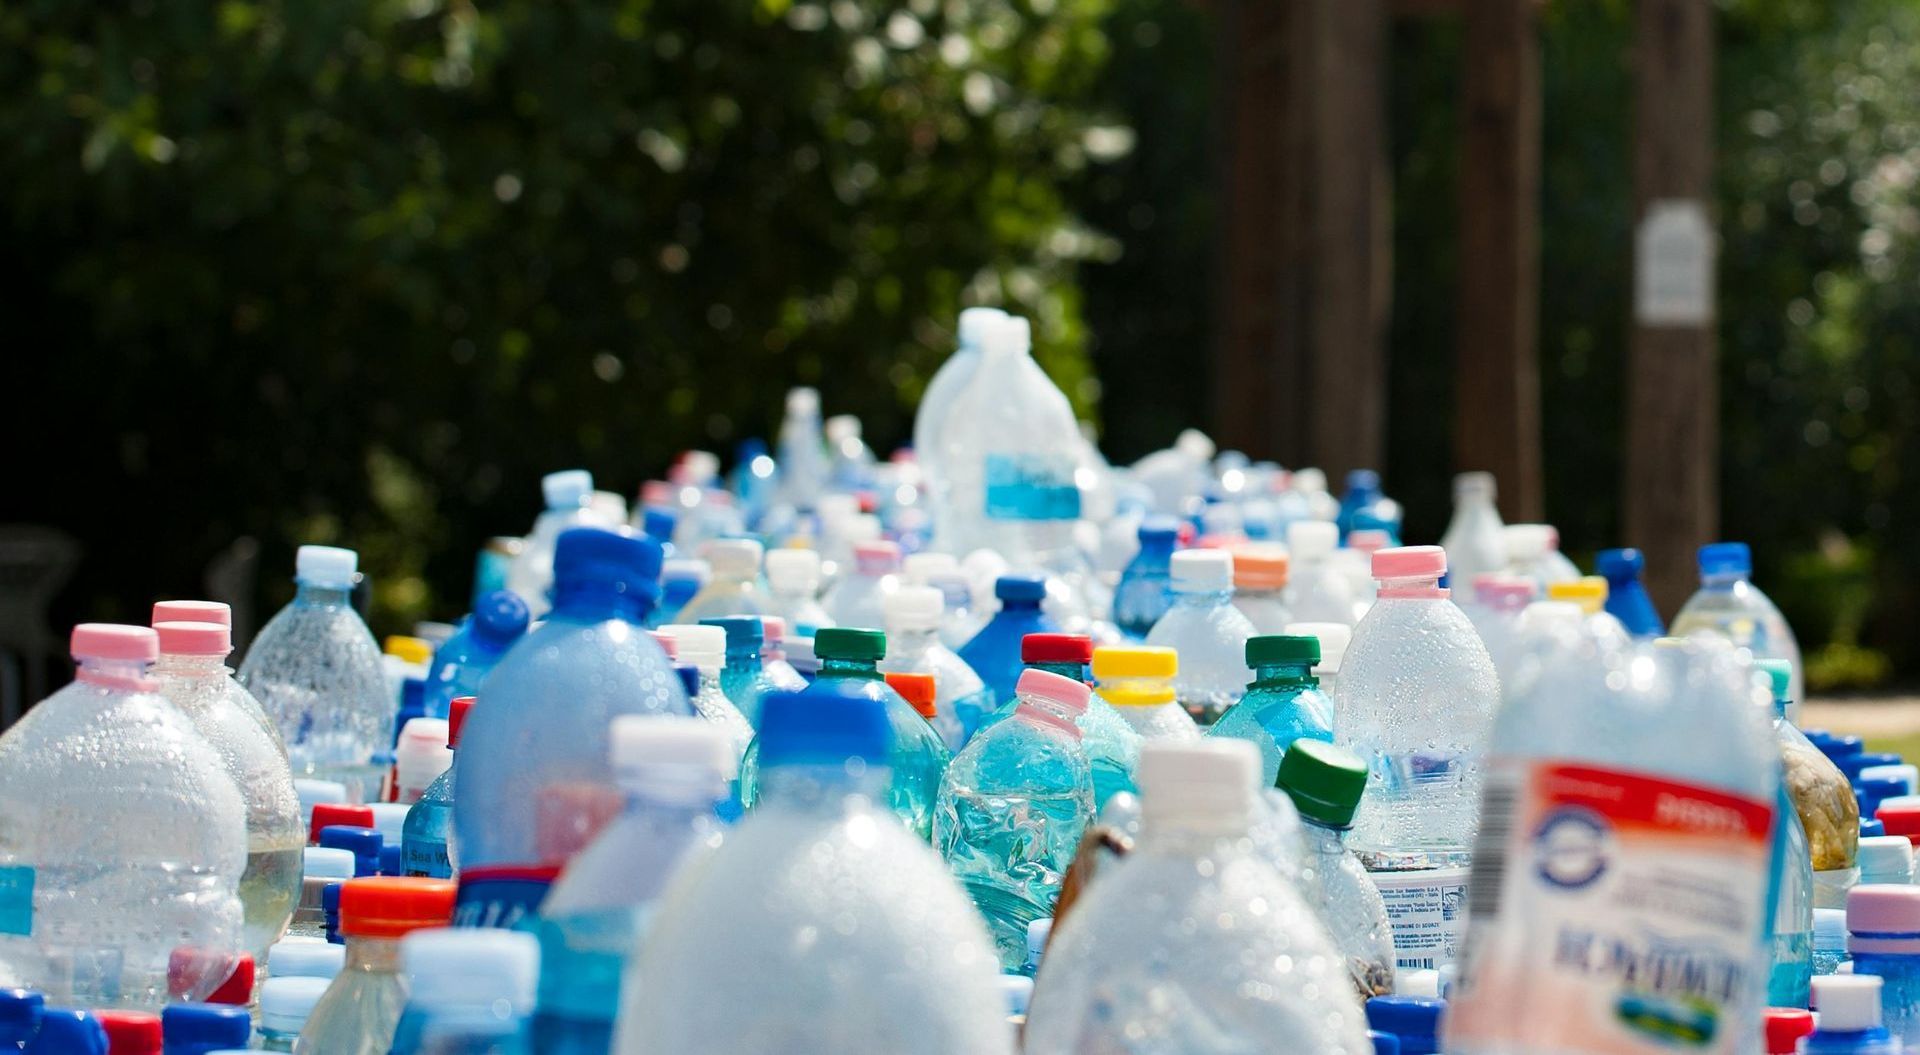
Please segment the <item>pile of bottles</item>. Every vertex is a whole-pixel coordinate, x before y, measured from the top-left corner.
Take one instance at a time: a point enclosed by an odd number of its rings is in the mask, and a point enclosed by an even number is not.
[[[0,1052],[607,1053],[1025,1053],[1889,1051],[1920,1042],[1920,789],[1915,766],[1797,722],[1797,646],[1737,542],[1700,550],[1701,588],[1667,628],[1639,581],[1640,554],[1609,549],[1583,575],[1547,524],[1502,524],[1489,475],[1462,474],[1441,545],[1404,545],[1401,510],[1374,473],[1354,472],[1336,499],[1321,472],[1255,462],[1191,432],[1131,467],[1110,467],[1032,356],[1026,320],[972,308],[915,421],[913,450],[877,460],[853,418],[822,419],[816,392],[791,392],[775,446],[746,445],[726,477],[715,455],[690,451],[630,509],[580,469],[550,474],[530,533],[487,543],[465,618],[377,643],[356,604],[366,584],[350,549],[302,546],[293,597],[230,671],[231,613],[217,602],[161,601],[145,626],[85,624],[72,631],[77,678],[0,737]]]

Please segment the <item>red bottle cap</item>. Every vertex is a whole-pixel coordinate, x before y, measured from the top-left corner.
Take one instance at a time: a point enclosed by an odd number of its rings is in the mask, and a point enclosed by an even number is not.
[[[375,827],[374,813],[369,806],[354,806],[341,804],[322,803],[314,805],[310,820],[309,844],[318,845],[319,834],[324,828],[332,826]]]
[[[205,1003],[245,1007],[251,1004],[255,979],[255,965],[253,957],[249,954],[241,953],[232,973],[225,982],[206,998]]]
[[[1027,664],[1048,663],[1075,663],[1084,665],[1091,662],[1094,645],[1088,635],[1060,633],[1029,633],[1022,638],[1021,653],[1022,662]]]
[[[1799,1039],[1811,1034],[1815,1029],[1814,1016],[1810,1011],[1796,1008],[1767,1008],[1764,1014],[1764,1029],[1765,1049],[1768,1055],[1793,1055],[1797,1050]]]
[[[1895,835],[1906,836],[1915,846],[1920,846],[1920,805],[1908,805],[1897,804],[1883,806],[1878,809],[1874,817],[1883,823],[1886,835]]]
[[[448,746],[450,750],[456,748],[462,729],[470,711],[477,698],[472,696],[454,698],[450,704]]]
[[[156,1014],[134,1011],[105,1010],[94,1012],[94,1016],[104,1029],[108,1040],[108,1049],[111,1055],[161,1055],[163,1048],[163,1030],[161,1018]]]

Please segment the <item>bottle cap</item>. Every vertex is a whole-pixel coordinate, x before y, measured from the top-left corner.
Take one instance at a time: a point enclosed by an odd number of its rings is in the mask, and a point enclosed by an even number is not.
[[[1026,318],[1009,314],[1001,317],[989,330],[983,342],[983,350],[992,353],[1026,354],[1031,349],[1031,331],[1029,322]]]
[[[1812,979],[1812,1001],[1819,1009],[1819,1033],[1851,1033],[1875,1029],[1882,1025],[1881,999],[1883,980],[1877,976],[1860,974],[1819,976]]]
[[[1226,590],[1232,586],[1234,575],[1233,557],[1224,550],[1204,549],[1189,549],[1173,553],[1170,564],[1171,579],[1175,586],[1195,590]]]
[[[1770,1055],[1794,1055],[1799,1049],[1799,1040],[1814,1033],[1815,1023],[1813,1014],[1806,1009],[1768,1007],[1764,1013],[1764,1029],[1765,1051]]]
[[[882,597],[883,618],[890,632],[901,633],[938,629],[945,608],[944,595],[936,587],[920,585],[902,585]]]
[[[1848,935],[1847,926],[1847,915],[1844,909],[1832,909],[1815,907],[1813,911],[1813,941],[1816,949],[1838,952],[1844,951]]]
[[[1862,867],[1862,884],[1848,891],[1846,899],[1847,950],[1852,953],[1920,954],[1920,889],[1897,879],[1891,882],[1875,882]]]
[[[959,570],[958,562],[952,555],[943,553],[923,553],[907,555],[903,562],[903,575],[907,583],[918,585],[926,585],[941,577],[955,573]]]
[[[1085,682],[1038,669],[1028,668],[1021,673],[1016,684],[1016,695],[1022,699],[1031,698],[1047,701],[1076,715],[1086,712],[1091,691]]]
[[[423,717],[409,719],[402,729],[395,750],[395,771],[398,784],[402,787],[423,789],[452,765],[453,754],[449,745],[450,723],[444,719]]]
[[[706,542],[700,549],[700,555],[706,560],[715,576],[730,579],[747,579],[757,575],[763,555],[763,546],[756,540],[739,538],[717,538]]]
[[[44,995],[34,990],[19,988],[0,989],[0,1032],[16,1035],[30,1035],[38,1029],[44,1003]]]
[[[759,652],[765,637],[765,628],[761,616],[737,615],[702,619],[700,625],[722,629],[724,637],[725,650]]]
[[[1288,550],[1294,560],[1318,560],[1329,556],[1338,544],[1339,533],[1336,525],[1323,521],[1296,521],[1288,526],[1286,540]]]
[[[540,940],[531,933],[493,928],[437,928],[417,930],[407,935],[401,942],[401,965],[409,980],[408,1002],[422,1008],[478,1007],[504,1018],[523,1018],[533,1011],[539,970]]]
[[[901,566],[901,552],[897,543],[881,540],[857,542],[853,547],[855,565],[860,574],[867,576],[877,576],[889,574],[899,571]]]
[[[997,976],[1003,999],[1006,1012],[1009,1016],[1024,1016],[1028,1011],[1034,986],[1033,978],[1015,974],[1002,974]]]
[[[163,622],[189,622],[214,623],[231,628],[231,608],[227,603],[199,600],[174,600],[157,602],[152,607],[150,623],[156,625]]]
[[[575,527],[562,532],[556,542],[553,567],[555,584],[603,582],[628,595],[642,599],[649,605],[658,598],[662,551],[657,541],[636,534],[625,528]]]
[[[476,701],[474,696],[455,697],[449,704],[450,711],[448,721],[448,749],[457,749],[463,728]]]
[[[318,803],[310,810],[310,840],[313,844],[318,845],[321,831],[328,827],[341,826],[372,827],[374,822],[372,809],[368,806],[337,803]]]
[[[1172,648],[1149,646],[1104,646],[1095,648],[1091,663],[1092,672],[1096,680],[1103,681],[1114,679],[1147,678],[1170,679],[1178,674],[1178,652]]]
[[[923,717],[930,720],[937,716],[936,676],[926,673],[893,672],[884,675],[887,685],[892,688]]]
[[[1528,578],[1495,572],[1476,575],[1472,582],[1476,602],[1484,606],[1511,610],[1521,608],[1534,600],[1538,592],[1538,583]]]
[[[152,628],[125,625],[98,623],[81,623],[73,628],[70,638],[70,653],[76,661],[87,659],[152,663],[159,657],[159,638]]]
[[[1141,747],[1138,774],[1143,826],[1207,824],[1223,824],[1236,829],[1244,829],[1256,798],[1260,771],[1259,751],[1248,741],[1224,737],[1185,741],[1146,741]]]
[[[1531,563],[1552,549],[1553,531],[1547,524],[1510,524],[1503,527],[1503,538],[1510,561],[1514,564],[1521,565]]]
[[[885,655],[886,639],[882,631],[874,629],[824,627],[816,631],[814,638],[814,652],[821,660],[877,661]]]
[[[1750,548],[1744,542],[1720,542],[1704,545],[1698,550],[1697,560],[1699,572],[1702,577],[1710,577],[1730,575],[1744,576],[1750,574],[1752,569]]]
[[[1569,601],[1534,601],[1522,611],[1517,628],[1525,635],[1545,635],[1565,632],[1578,633],[1586,618],[1586,614],[1579,605]]]
[[[396,635],[387,635],[382,644],[383,654],[394,658],[406,664],[418,667],[429,664],[432,657],[432,645],[424,639],[408,635]]]
[[[1368,777],[1366,764],[1350,750],[1318,740],[1303,738],[1295,740],[1283,755],[1279,766],[1276,785],[1290,797],[1301,816],[1330,828],[1344,829],[1349,826],[1365,789]]]
[[[677,524],[677,515],[673,510],[657,505],[647,505],[642,508],[642,530],[644,534],[664,543],[671,541]]]
[[[977,306],[963,309],[959,314],[957,326],[957,344],[960,349],[976,351],[980,349],[988,332],[1006,315],[1001,309],[991,307]]]
[[[358,552],[345,548],[315,545],[302,545],[296,551],[296,581],[320,588],[346,590],[353,586],[357,568]]]
[[[793,388],[787,393],[785,404],[787,414],[791,416],[810,417],[818,414],[820,405],[819,393],[816,389],[802,386]]]
[[[1038,965],[1042,958],[1045,947],[1049,941],[1053,924],[1053,917],[1040,917],[1029,922],[1026,929],[1026,945],[1028,952],[1027,964],[1031,967]]]
[[[671,582],[683,584],[694,584],[695,589],[709,581],[711,574],[711,569],[706,560],[695,557],[678,557],[662,561],[661,582]]]
[[[1321,643],[1318,637],[1308,634],[1284,635],[1261,635],[1249,638],[1245,646],[1245,660],[1250,667],[1293,665],[1315,666],[1321,660]]]
[[[1021,659],[1024,664],[1072,664],[1087,665],[1092,659],[1094,648],[1090,635],[1041,632],[1024,635],[1021,644]]]
[[[1902,763],[1902,759],[1899,755],[1885,752],[1861,752],[1834,759],[1836,766],[1852,781],[1858,779],[1860,773],[1866,769],[1886,765],[1897,765]]]
[[[1470,497],[1483,497],[1491,501],[1496,495],[1496,481],[1493,473],[1481,471],[1471,471],[1457,474],[1453,479],[1453,492],[1456,499]]]
[[[709,783],[720,789],[736,773],[738,760],[724,729],[706,719],[682,715],[643,714],[618,716],[612,720],[610,734],[610,764],[622,778],[641,775],[644,771],[665,769],[684,770],[693,781]]]
[[[1171,547],[1177,542],[1180,528],[1179,522],[1173,518],[1164,516],[1148,516],[1141,521],[1137,529],[1136,538],[1143,548],[1148,546]]]
[[[350,850],[333,847],[314,846],[303,848],[303,876],[310,879],[353,879],[356,862],[355,856]]]
[[[784,548],[768,551],[765,557],[766,576],[770,587],[779,592],[797,592],[810,594],[818,588],[821,579],[820,558],[819,553],[806,549]]]
[[[718,671],[724,667],[727,638],[726,631],[719,626],[696,624],[669,624],[659,629],[675,643],[674,658],[678,664],[695,667],[703,671]]]
[[[1041,576],[1025,574],[1001,575],[996,579],[994,589],[996,598],[1004,602],[1018,602],[1037,603],[1044,599],[1046,592],[1045,579]]]
[[[1791,682],[1793,671],[1793,663],[1787,659],[1766,658],[1755,660],[1754,666],[1768,678],[1771,695],[1776,702],[1790,700]]]
[[[113,1055],[161,1055],[165,1039],[174,1032],[175,1015],[173,1006],[165,1009],[166,1024],[163,1028],[162,1016],[147,1012],[124,1010],[100,1010],[93,1013],[107,1039],[107,1050]],[[189,1007],[197,1005],[175,1005]]]
[[[268,951],[268,979],[299,977],[331,979],[343,968],[345,951],[343,946],[317,941],[283,940],[273,944]]]
[[[781,764],[816,764],[839,765],[857,757],[872,765],[885,765],[894,735],[883,702],[860,691],[858,686],[822,682],[796,693],[774,692],[763,697],[759,727],[760,761],[763,766]]]
[[[1595,557],[1595,567],[1597,572],[1611,582],[1622,583],[1638,579],[1644,568],[1644,555],[1637,549],[1631,548],[1603,549]]]
[[[1430,1042],[1437,1037],[1439,1020],[1446,1007],[1446,1000],[1435,997],[1391,995],[1370,998],[1366,1002],[1365,1011],[1369,1027],[1393,1034],[1400,1039],[1403,1051],[1431,1052],[1438,1049]],[[1423,1039],[1429,1042],[1423,1046],[1417,1042]]]
[[[183,1003],[166,1006],[161,1015],[166,1044],[189,1050],[244,1046],[250,1038],[252,1027],[251,1016],[246,1008],[223,1005]],[[111,1046],[115,1055],[120,1055],[120,1047],[116,1044]]]
[[[509,590],[495,590],[483,596],[476,605],[469,625],[474,638],[492,650],[499,651],[519,638],[526,630],[530,621],[530,612],[526,603],[519,595]]]
[[[591,473],[583,468],[553,472],[543,476],[541,482],[543,498],[548,509],[564,511],[586,506],[591,501],[594,485]]]
[[[209,1004],[245,1007],[252,1003],[257,970],[253,955],[246,953],[240,953],[235,956],[234,964],[227,978],[204,1001]]]
[[[1233,585],[1240,590],[1278,590],[1287,586],[1289,575],[1289,557],[1284,549],[1278,546],[1244,545],[1232,550]]]
[[[1887,834],[1883,824],[1876,819],[1864,818],[1859,821],[1859,837],[1863,838],[1883,835]]]
[[[787,626],[785,618],[774,616],[763,616],[760,620],[762,627],[762,641],[765,646],[777,646],[785,640],[787,635]]]
[[[343,935],[358,937],[396,938],[421,928],[446,926],[451,918],[456,887],[453,881],[412,877],[366,877],[346,881],[340,897],[340,930]]]
[[[1910,763],[1902,763],[1866,767],[1860,770],[1855,784],[1865,791],[1870,785],[1885,798],[1905,797],[1913,794],[1916,786],[1920,781],[1920,768]]]
[[[1345,651],[1351,639],[1351,627],[1341,623],[1303,622],[1287,624],[1283,629],[1284,634],[1290,636],[1314,636],[1319,642],[1321,657],[1313,672],[1317,675],[1335,674],[1339,672]]]
[[[1896,835],[1882,835],[1859,838],[1856,860],[1861,872],[1861,883],[1894,882],[1904,883],[1909,881],[1913,862],[1913,843],[1904,836]]]
[[[153,628],[157,636],[161,655],[223,657],[232,651],[230,626],[208,622],[169,621],[156,623]]]
[[[1402,580],[1437,580],[1446,573],[1447,567],[1445,550],[1438,546],[1406,546],[1380,549],[1372,555],[1372,577],[1383,582]]]
[[[259,1004],[262,1030],[286,1034],[296,1034],[301,1031],[315,1006],[331,985],[332,978],[305,976],[284,977],[275,975],[262,985]],[[344,946],[328,946],[339,950],[344,954]]]
[[[1373,1055],[1401,1055],[1399,1038],[1393,1034],[1370,1029],[1367,1035],[1372,1047]]]
[[[335,825],[320,829],[320,847],[346,850],[354,856],[354,877],[377,875],[380,849],[384,841],[380,832],[374,827]]]
[[[103,1026],[90,1012],[80,1009],[45,1006],[42,1012],[39,1031],[24,1050],[31,1055],[108,1055],[108,1040]]]
[[[1552,600],[1577,604],[1585,615],[1599,614],[1603,610],[1609,595],[1609,587],[1606,579],[1599,576],[1585,576],[1576,580],[1550,583],[1547,587],[1547,597]]]

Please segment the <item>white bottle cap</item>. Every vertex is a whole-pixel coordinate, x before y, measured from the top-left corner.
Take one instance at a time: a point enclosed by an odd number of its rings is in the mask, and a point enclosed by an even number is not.
[[[1823,1033],[1854,1032],[1876,1028],[1882,1025],[1881,1000],[1882,978],[1870,975],[1826,975],[1812,978],[1813,1002],[1819,1009],[1819,1031]]]
[[[716,453],[703,450],[688,450],[682,456],[680,468],[688,481],[696,485],[703,485],[714,480],[718,474],[721,463]]]
[[[345,786],[338,782],[304,778],[294,780],[301,816],[310,818],[314,806],[318,804],[346,804],[347,798]]]
[[[910,585],[899,587],[882,597],[882,609],[885,628],[889,634],[938,629],[944,610],[944,595],[939,589],[929,586]]]
[[[1171,580],[1175,585],[1204,590],[1229,590],[1232,584],[1233,566],[1232,556],[1226,551],[1211,549],[1189,549],[1174,552],[1170,564]]]
[[[1415,969],[1397,971],[1393,983],[1393,993],[1398,996],[1436,998],[1440,996],[1440,981],[1439,972],[1434,969]]]
[[[583,468],[555,472],[544,475],[541,482],[543,496],[549,510],[568,511],[587,505],[591,500],[594,489],[591,473]]]
[[[1031,349],[1031,324],[1026,318],[1009,314],[1004,316],[990,330],[983,348],[989,352],[1027,354]]]
[[[453,753],[447,746],[450,728],[448,720],[429,717],[411,718],[402,729],[394,752],[396,777],[399,788],[423,790],[452,764]]]
[[[624,497],[614,492],[602,490],[595,490],[590,498],[589,506],[595,516],[607,524],[626,524],[629,518],[628,505]]]
[[[1292,559],[1297,562],[1324,559],[1334,551],[1338,542],[1338,528],[1333,523],[1313,520],[1302,520],[1288,525],[1286,543]]]
[[[298,548],[296,555],[296,581],[318,587],[333,589],[351,589],[357,569],[357,552],[347,548],[313,545],[304,545]]]
[[[786,411],[789,416],[809,417],[818,415],[820,407],[819,391],[810,387],[797,387],[789,390],[785,401]]]
[[[303,849],[303,877],[344,880],[354,878],[355,858],[350,850],[328,847],[308,846]]]
[[[1293,491],[1309,494],[1324,494],[1327,490],[1327,481],[1324,471],[1318,468],[1308,467],[1293,471],[1290,480],[1290,486]]]
[[[503,1017],[522,1017],[533,1011],[539,967],[539,939],[529,932],[473,927],[414,930],[401,940],[401,965],[409,980],[408,1003],[423,1007],[484,1007]]]
[[[856,545],[860,543],[881,541],[882,525],[877,515],[865,514],[856,514],[844,524],[843,535],[846,541]]]
[[[1542,524],[1513,524],[1504,526],[1503,537],[1510,562],[1519,565],[1529,563],[1551,550],[1554,531],[1550,526]]]
[[[1253,808],[1260,771],[1259,753],[1251,742],[1232,738],[1209,738],[1190,742],[1149,741],[1141,746],[1138,775],[1144,827],[1221,827],[1244,832]]]
[[[816,511],[824,527],[832,529],[828,532],[844,530],[845,526],[859,515],[859,502],[855,496],[835,493],[820,496],[816,504]]]
[[[1288,623],[1283,629],[1284,634],[1290,636],[1314,636],[1320,641],[1321,660],[1312,670],[1317,675],[1338,674],[1346,650],[1351,640],[1351,627],[1338,623],[1314,622]]]
[[[1530,635],[1545,635],[1569,632],[1577,634],[1586,619],[1586,614],[1578,604],[1570,601],[1538,601],[1528,604],[1521,614],[1517,625],[1520,633]]]
[[[662,581],[691,580],[703,585],[709,581],[711,576],[711,568],[706,560],[698,558],[682,558],[670,558],[662,563]]]
[[[1847,938],[1846,914],[1844,909],[1814,908],[1813,913],[1813,941],[1815,950],[1825,950],[1844,953]]]
[[[909,583],[919,585],[931,585],[942,577],[958,572],[959,564],[954,556],[944,553],[915,553],[904,557],[903,568],[904,579]]]
[[[710,540],[701,547],[701,555],[708,563],[714,575],[728,579],[745,579],[757,575],[763,554],[763,546],[757,541],[750,539],[723,538]]]
[[[411,804],[393,803],[370,803],[368,807],[373,813],[373,827],[382,835],[383,846],[399,846],[403,838],[405,819],[411,808]]]
[[[959,313],[957,343],[962,350],[979,350],[987,333],[1005,314],[1001,309],[990,307],[969,307]]]
[[[678,663],[695,667],[703,672],[718,671],[725,666],[725,631],[723,627],[701,624],[668,624],[658,629],[674,641],[676,646],[675,658]]]
[[[725,783],[733,777],[738,762],[727,734],[718,724],[688,715],[622,715],[612,720],[610,735],[610,763],[623,781],[651,778],[653,771],[672,770],[671,777],[682,783],[696,784],[715,794],[723,793]]]
[[[998,976],[1008,1016],[1026,1015],[1034,988],[1034,979],[1021,975],[1003,974]]]
[[[824,423],[824,431],[828,442],[837,445],[849,439],[858,440],[862,434],[861,422],[856,416],[843,414],[827,418]]]
[[[1196,461],[1208,462],[1213,458],[1217,450],[1215,442],[1200,430],[1188,428],[1182,431],[1175,440],[1174,449],[1180,453]]]
[[[284,939],[273,944],[268,951],[267,973],[269,977],[310,977],[330,979],[339,973],[344,964],[345,945],[310,939]]]
[[[817,590],[821,579],[820,557],[817,552],[807,549],[782,548],[768,551],[765,556],[765,571],[770,586],[776,591],[812,593]]]
[[[1909,881],[1913,863],[1912,843],[1904,836],[1873,836],[1858,839],[1857,860],[1861,875],[1861,884],[1893,882],[1904,883]]]
[[[1491,500],[1496,496],[1496,481],[1493,473],[1480,471],[1458,473],[1453,479],[1453,492],[1456,498],[1481,497]]]
[[[262,1030],[295,1035],[301,1031],[316,1004],[332,984],[332,979],[312,976],[270,977],[262,984],[259,999],[260,1023]],[[343,951],[345,946],[336,946]]]

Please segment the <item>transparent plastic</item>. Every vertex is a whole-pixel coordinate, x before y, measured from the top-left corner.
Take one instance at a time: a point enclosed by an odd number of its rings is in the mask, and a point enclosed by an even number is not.
[[[1751,652],[1755,659],[1782,659],[1792,664],[1789,716],[1797,719],[1799,701],[1805,698],[1801,654],[1795,635],[1775,604],[1745,575],[1726,574],[1704,577],[1699,590],[1693,594],[1675,617],[1669,633],[1680,638],[1699,630],[1708,630]]]
[[[1122,632],[1135,639],[1143,639],[1174,604],[1170,573],[1170,562],[1176,540],[1172,522],[1143,526],[1139,533],[1139,549],[1122,572],[1113,597],[1113,621]]]
[[[1234,705],[1207,731],[1210,736],[1234,737],[1252,742],[1260,751],[1264,786],[1274,784],[1284,751],[1297,739],[1304,737],[1333,742],[1333,704],[1321,691],[1309,664],[1281,664],[1259,667],[1243,698]]]
[[[887,656],[879,664],[879,670],[889,673],[926,673],[935,677],[935,705],[939,715],[952,717],[957,723],[957,737],[942,736],[950,751],[958,751],[966,741],[968,731],[978,729],[985,718],[993,710],[995,698],[975,670],[942,642],[936,629],[907,627],[896,624],[887,626]]]
[[[1257,635],[1276,635],[1284,632],[1285,627],[1296,621],[1285,600],[1285,588],[1246,588],[1236,587],[1232,599],[1233,607],[1241,613],[1253,627]]]
[[[406,979],[400,968],[400,940],[349,935],[344,967],[312,1010],[292,1049],[295,1055],[389,1055],[407,999]]]
[[[1504,531],[1504,524],[1495,505],[1496,483],[1492,473],[1472,472],[1457,475],[1453,482],[1454,510],[1440,544],[1446,552],[1450,584],[1463,595],[1479,575],[1504,571],[1509,563]]]
[[[353,802],[376,802],[387,770],[372,757],[391,748],[398,702],[386,689],[379,646],[353,606],[348,591],[301,583],[292,602],[273,617],[255,638],[238,672],[239,679],[278,727],[294,777],[335,781],[344,785]]]
[[[453,878],[458,872],[459,858],[452,829],[453,810],[456,792],[456,765],[450,767],[433,781],[419,800],[410,807],[404,821],[402,834],[401,875],[410,877]]]
[[[611,526],[590,506],[591,490],[579,495],[579,503],[545,509],[536,519],[531,532],[508,568],[505,587],[520,596],[536,620],[550,609],[555,547],[560,534],[571,528]]]
[[[1361,1000],[1394,992],[1395,952],[1393,934],[1384,899],[1358,858],[1348,850],[1342,831],[1305,821],[1301,822],[1304,855],[1298,883],[1302,896],[1318,915],[1345,961],[1346,970]]]
[[[1184,588],[1176,579],[1174,604],[1147,635],[1146,645],[1174,648],[1179,654],[1179,669],[1174,681],[1178,702],[1198,724],[1210,725],[1241,698],[1254,675],[1245,662],[1246,641],[1256,634],[1253,625],[1232,603],[1232,591]]]

